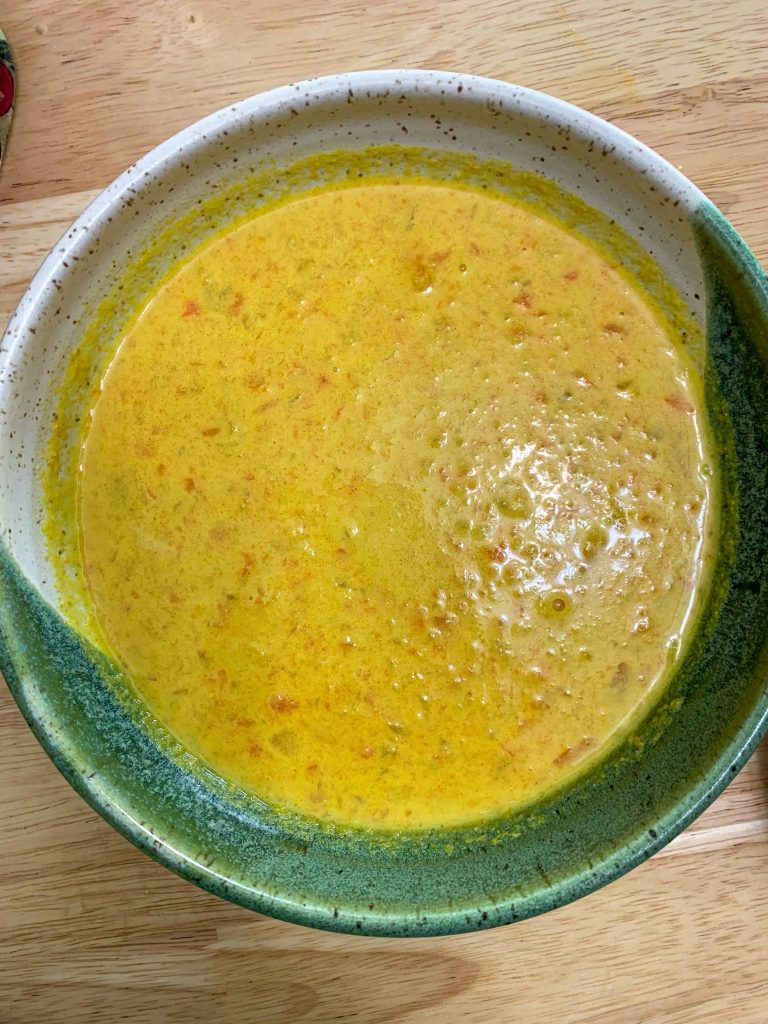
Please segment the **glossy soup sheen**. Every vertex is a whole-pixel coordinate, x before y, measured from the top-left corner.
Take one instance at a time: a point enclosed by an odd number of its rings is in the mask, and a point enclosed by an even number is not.
[[[153,298],[122,343],[101,386],[82,456],[79,508],[83,565],[93,607],[106,643],[158,720],[219,774],[276,806],[332,822],[387,828],[422,827],[482,820],[526,803],[584,766],[658,690],[680,651],[695,607],[711,520],[710,459],[697,378],[672,329],[641,291],[595,246],[529,208],[484,191],[406,180],[317,192],[254,216],[195,253]]]

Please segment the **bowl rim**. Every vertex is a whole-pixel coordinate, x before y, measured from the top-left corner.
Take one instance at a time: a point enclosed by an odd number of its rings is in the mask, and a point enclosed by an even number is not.
[[[30,282],[8,322],[3,338],[4,344],[11,340],[11,327],[20,335],[35,307],[39,293],[50,283],[56,269],[76,246],[80,234],[99,222],[124,194],[164,162],[195,144],[199,144],[218,128],[245,115],[279,108],[295,98],[296,91],[312,90],[317,100],[344,90],[365,86],[370,89],[400,87],[418,90],[421,84],[428,87],[425,91],[439,93],[439,87],[461,85],[468,92],[492,92],[523,100],[532,110],[537,108],[555,119],[567,119],[572,125],[581,127],[595,135],[608,135],[623,145],[628,159],[631,153],[647,173],[662,171],[666,184],[673,183],[686,203],[692,207],[710,201],[700,189],[662,156],[626,131],[581,107],[538,90],[499,79],[460,72],[411,68],[352,71],[311,78],[257,93],[215,110],[170,136],[131,164],[92,199],[51,248]],[[755,257],[739,237],[749,255]]]
[[[61,263],[71,254],[84,234],[98,224],[133,186],[171,159],[204,142],[207,136],[248,115],[263,115],[293,99],[297,90],[308,91],[320,100],[351,88],[383,89],[395,86],[429,95],[439,94],[440,87],[462,85],[469,94],[491,93],[517,100],[532,112],[579,127],[589,135],[621,144],[621,161],[641,166],[645,176],[662,175],[667,189],[672,185],[690,210],[705,205],[729,239],[745,273],[758,284],[768,311],[768,287],[759,262],[728,220],[684,174],[648,146],[620,128],[579,107],[539,91],[494,78],[447,71],[408,68],[349,72],[314,78],[262,92],[230,104],[185,127],[135,161],[94,198],[66,230],[43,261],[10,318],[3,337],[4,360],[10,363]],[[161,842],[83,774],[47,731],[26,689],[34,682],[21,677],[13,653],[13,645],[0,628],[0,664],[11,693],[43,749],[80,796],[125,838],[175,873],[203,889],[251,909],[293,923],[356,934],[416,936],[448,934],[473,930],[481,925],[466,925],[463,906],[429,911],[427,926],[417,926],[405,911],[370,915],[363,929],[354,926],[358,916],[353,910],[330,921],[325,904],[301,903],[278,898],[205,867],[190,854]],[[649,840],[636,836],[600,859],[598,864],[563,878],[546,889],[514,899],[515,913],[510,911],[511,898],[497,905],[494,925],[507,923],[560,907],[617,879],[674,839],[721,793],[754,751],[768,728],[768,703],[758,703],[706,774],[677,799],[658,820]],[[1,554],[24,576],[0,539]]]

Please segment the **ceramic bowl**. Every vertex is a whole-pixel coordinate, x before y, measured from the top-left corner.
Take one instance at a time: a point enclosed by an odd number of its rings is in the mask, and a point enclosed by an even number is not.
[[[123,835],[172,870],[219,896],[288,921],[354,933],[420,935],[465,931],[518,921],[589,893],[655,853],[709,804],[745,762],[766,727],[768,656],[768,290],[761,268],[726,220],[688,180],[641,143],[594,116],[550,97],[509,84],[469,76],[421,71],[382,71],[328,77],[256,96],[209,116],[153,150],[105,190],[70,228],[42,265],[11,320],[0,353],[0,666],[23,713],[46,751],[76,790]],[[187,217],[171,260],[221,226],[189,213],[216,189],[234,187],[256,173],[279,189],[281,170],[300,158],[333,150],[404,143],[499,160],[549,178],[613,218],[649,251],[706,332],[706,394],[722,456],[723,514],[713,597],[669,687],[626,742],[589,773],[530,809],[481,826],[382,839],[365,834],[323,831],[307,822],[289,826],[258,801],[235,792],[148,726],[140,708],[118,695],[102,659],[66,620],[41,531],[40,466],[66,361],[98,304],[158,232]],[[165,268],[157,260],[141,269],[147,293]],[[267,198],[244,189],[231,214]]]

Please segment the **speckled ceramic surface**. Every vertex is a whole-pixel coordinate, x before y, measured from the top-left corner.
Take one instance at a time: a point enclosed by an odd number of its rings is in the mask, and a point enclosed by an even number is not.
[[[0,354],[0,665],[25,716],[58,767],[92,806],[133,842],[175,871],[220,896],[286,920],[353,933],[424,935],[484,928],[525,918],[586,894],[650,856],[700,813],[741,767],[766,727],[768,704],[768,291],[764,274],[735,232],[698,190],[663,160],[624,133],[569,105],[516,86],[465,76],[416,71],[390,71],[337,76],[292,86],[242,102],[207,118],[157,148],[110,186],[73,225],[44,263],[10,322]],[[65,362],[93,311],[153,235],[185,214],[214,189],[231,186],[266,167],[278,188],[281,168],[314,153],[380,143],[417,145],[501,160],[550,178],[612,217],[649,250],[707,331],[707,398],[722,452],[724,512],[716,585],[697,634],[668,690],[627,742],[590,774],[533,808],[490,825],[401,837],[385,842],[359,834],[322,832],[307,823],[288,826],[255,799],[240,795],[197,767],[180,748],[147,730],[140,709],[117,696],[109,665],[63,619],[40,527],[39,467]],[[200,217],[185,232],[190,247],[221,226]],[[148,292],[165,267],[151,264],[143,268]]]

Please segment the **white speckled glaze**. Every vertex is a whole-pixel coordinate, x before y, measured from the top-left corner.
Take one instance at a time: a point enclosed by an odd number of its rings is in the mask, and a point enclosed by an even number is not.
[[[627,134],[592,115],[552,97],[511,84],[465,75],[415,70],[396,70],[344,74],[304,82],[252,97],[204,118],[154,149],[113,182],[71,226],[41,266],[10,321],[0,349],[0,537],[29,579],[55,607],[57,596],[40,531],[39,462],[51,420],[54,396],[68,358],[93,310],[160,227],[181,216],[214,190],[246,177],[269,160],[279,167],[318,152],[396,143],[467,152],[504,161],[550,179],[612,217],[647,248],[697,316],[701,316],[702,275],[688,218],[704,196],[666,161]],[[189,238],[191,246],[205,236]]]

